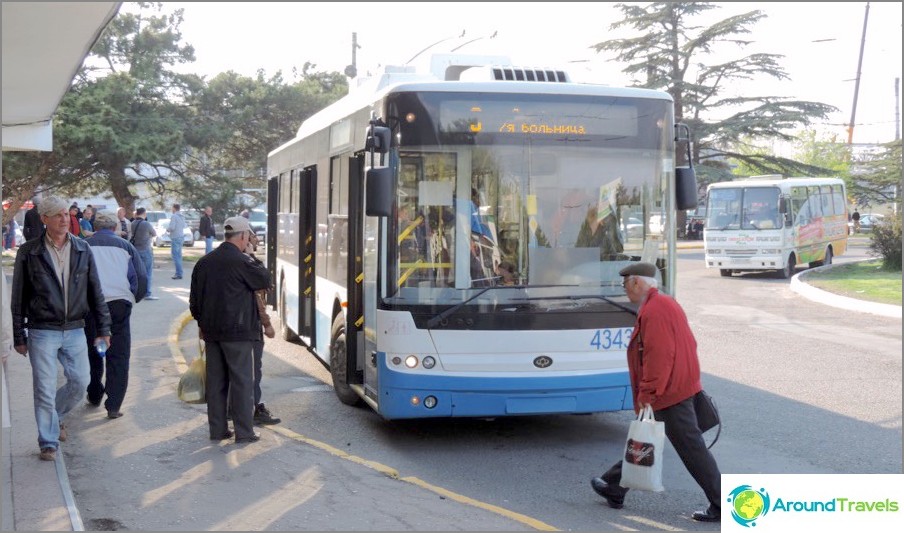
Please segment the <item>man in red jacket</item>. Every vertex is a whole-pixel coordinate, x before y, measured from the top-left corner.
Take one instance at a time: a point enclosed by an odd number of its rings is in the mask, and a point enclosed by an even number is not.
[[[707,448],[698,425],[693,398],[702,391],[695,339],[683,310],[675,300],[657,291],[656,266],[646,262],[638,262],[624,268],[618,273],[623,276],[626,294],[631,302],[640,305],[627,354],[635,413],[647,405],[651,405],[656,420],[664,422],[666,435],[689,472],[704,492],[711,505],[705,510],[693,512],[692,519],[706,522],[719,522],[721,517],[720,472],[715,460]],[[614,508],[622,508],[628,488],[620,487],[622,464],[621,460],[603,474],[590,480],[592,488]]]

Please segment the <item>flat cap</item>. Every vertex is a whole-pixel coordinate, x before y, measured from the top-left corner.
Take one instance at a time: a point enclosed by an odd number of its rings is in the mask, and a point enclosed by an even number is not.
[[[652,278],[655,278],[657,270],[656,266],[647,262],[636,262],[638,263],[633,263],[623,268],[619,271],[619,275],[624,276],[629,276],[634,275]]]

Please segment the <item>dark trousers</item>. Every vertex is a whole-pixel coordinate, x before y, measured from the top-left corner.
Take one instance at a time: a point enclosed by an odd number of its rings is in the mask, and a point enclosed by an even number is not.
[[[262,395],[261,387],[262,371],[262,359],[264,344],[263,340],[252,341],[253,346],[254,368],[254,378],[253,389],[254,405],[256,406],[260,403]]]
[[[655,420],[664,422],[666,435],[688,471],[702,489],[710,503],[710,511],[720,515],[721,503],[721,484],[720,471],[714,458],[707,448],[701,432],[699,430],[692,397],[662,410],[654,411]],[[619,485],[622,473],[622,461],[619,461],[600,477],[608,484]]]
[[[227,398],[231,395],[231,409],[236,439],[250,438],[254,433],[253,426],[254,399],[253,394],[253,350],[252,341],[231,341],[227,342],[205,341],[206,357],[206,389],[208,421],[211,439],[219,439],[228,431],[227,420]]]
[[[93,313],[87,313],[85,329],[90,367],[90,381],[87,387],[87,399],[94,404],[99,404],[105,393],[107,398],[103,405],[109,411],[120,411],[127,389],[130,364],[131,341],[130,320],[133,305],[130,301],[121,299],[107,302],[112,321],[110,346],[104,357],[100,357],[95,348],[94,341],[97,335],[97,328]]]

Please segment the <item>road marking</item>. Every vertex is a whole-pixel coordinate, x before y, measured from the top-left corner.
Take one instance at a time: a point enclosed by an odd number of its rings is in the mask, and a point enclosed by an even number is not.
[[[344,459],[377,471],[391,478],[417,486],[459,503],[479,508],[510,519],[540,531],[560,531],[559,529],[534,518],[459,494],[429,483],[415,477],[401,477],[396,469],[346,452],[326,443],[311,439],[281,426],[270,425],[261,427],[277,433],[288,438],[317,448],[339,458]],[[185,358],[179,346],[179,336],[182,330],[192,319],[190,311],[185,311],[175,319],[170,328],[169,343],[171,354],[181,374],[188,368]]]

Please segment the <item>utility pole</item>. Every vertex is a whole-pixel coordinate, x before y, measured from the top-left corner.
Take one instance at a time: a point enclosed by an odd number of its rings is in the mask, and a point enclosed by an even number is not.
[[[899,93],[900,78],[895,78],[894,90],[895,98],[895,141],[900,140],[900,108],[899,104],[900,92]]]
[[[848,144],[851,145],[853,140],[853,134],[855,123],[856,110],[858,98],[861,75],[862,62],[864,53],[867,26],[869,10],[869,2],[867,2],[865,12],[860,50],[855,85],[855,89],[850,124],[848,130]]]
[[[352,36],[352,60],[351,64],[346,67],[344,73],[350,78],[355,78],[357,74],[356,61],[356,50],[361,47],[357,42],[357,33],[353,31]]]

